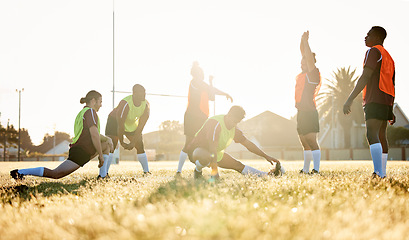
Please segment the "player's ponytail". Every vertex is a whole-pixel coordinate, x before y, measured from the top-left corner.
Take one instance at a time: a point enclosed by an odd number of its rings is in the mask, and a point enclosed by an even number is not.
[[[103,96],[98,92],[94,90],[92,90],[88,92],[86,96],[81,98],[80,101],[81,104],[85,103],[89,103],[92,99],[97,99]]]

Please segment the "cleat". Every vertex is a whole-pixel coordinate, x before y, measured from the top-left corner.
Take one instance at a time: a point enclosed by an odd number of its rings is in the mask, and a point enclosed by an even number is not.
[[[314,168],[311,172],[312,175],[317,174],[321,174],[316,170]]]
[[[176,172],[175,177],[175,178],[179,178],[178,179],[182,178],[182,176],[181,172]]]
[[[195,168],[194,171],[194,179],[199,179],[203,178],[202,172],[198,172]]]
[[[13,179],[17,181],[18,180],[23,180],[24,178],[24,174],[22,174],[18,173],[18,169],[17,169],[10,171],[10,175]]]
[[[143,176],[148,176],[152,174],[151,172],[145,172],[144,171]]]
[[[301,174],[310,174],[308,172],[304,172],[304,170],[302,169],[298,172]]]

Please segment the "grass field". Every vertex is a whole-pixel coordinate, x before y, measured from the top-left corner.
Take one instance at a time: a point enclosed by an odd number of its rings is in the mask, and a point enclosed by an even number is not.
[[[388,162],[388,179],[370,179],[373,170],[371,161],[322,161],[320,176],[299,175],[298,170],[302,168],[302,161],[282,162],[288,172],[280,178],[260,178],[244,176],[233,171],[221,170],[221,181],[217,183],[192,180],[193,165],[186,162],[182,180],[173,177],[178,162],[150,162],[151,176],[143,177],[140,165],[136,162],[122,162],[111,167],[109,180],[97,181],[97,162],[92,162],[68,177],[58,180],[29,177],[19,183],[10,179],[8,172],[15,168],[42,166],[55,167],[59,162],[31,162],[27,163],[13,162],[0,162],[0,239],[253,239],[409,239],[409,162]],[[248,161],[247,164],[267,171],[271,165],[261,161]],[[210,172],[205,170],[203,175],[207,176]]]

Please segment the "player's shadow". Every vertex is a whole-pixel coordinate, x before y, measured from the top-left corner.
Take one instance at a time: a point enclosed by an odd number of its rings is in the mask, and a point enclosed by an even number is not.
[[[43,182],[37,185],[33,186],[29,186],[24,184],[12,186],[0,187],[0,198],[3,203],[11,203],[17,199],[21,202],[28,201],[39,196],[45,197],[49,197],[55,195],[60,195],[58,196],[72,194],[77,195],[78,191],[81,186],[84,186],[89,182],[85,180],[81,180],[80,182],[76,183],[47,182]]]

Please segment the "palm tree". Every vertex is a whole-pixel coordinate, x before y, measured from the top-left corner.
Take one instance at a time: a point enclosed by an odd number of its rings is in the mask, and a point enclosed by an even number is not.
[[[328,124],[333,127],[335,120],[339,123],[344,131],[344,148],[350,148],[351,144],[351,130],[354,122],[360,124],[364,123],[362,104],[362,93],[355,99],[351,108],[352,112],[348,115],[343,115],[343,106],[349,95],[354,88],[359,77],[354,77],[356,70],[351,71],[349,66],[347,70],[345,67],[333,71],[333,79],[325,79],[329,82],[324,85],[324,91],[319,94],[317,100],[319,115],[323,120],[324,125]]]

